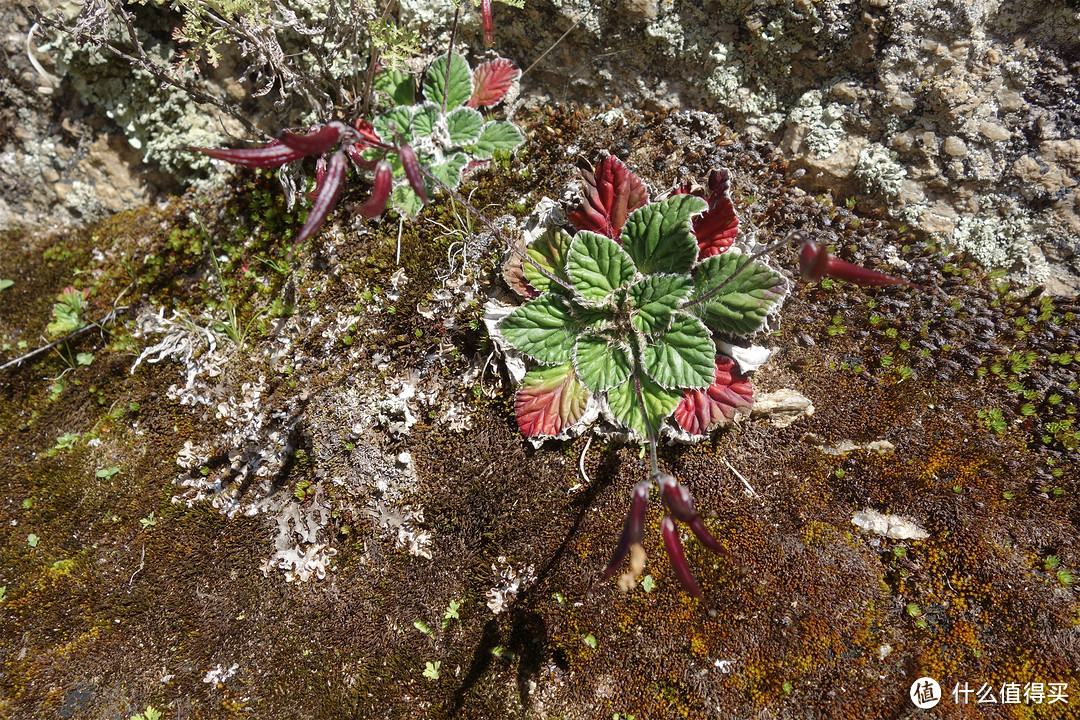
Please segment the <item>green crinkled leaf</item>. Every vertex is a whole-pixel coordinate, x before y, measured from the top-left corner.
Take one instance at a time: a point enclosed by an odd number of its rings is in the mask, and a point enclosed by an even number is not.
[[[628,292],[631,302],[636,309],[632,316],[632,321],[638,330],[648,333],[656,333],[666,330],[672,314],[693,289],[693,281],[686,275],[650,275],[631,285]]]
[[[552,367],[539,367],[531,369],[524,377],[522,384],[515,397],[515,409],[517,421],[523,434],[529,437],[558,435],[581,418],[587,409],[590,393],[579,380],[571,363],[566,363]]]
[[[417,194],[407,185],[399,185],[392,190],[391,201],[394,208],[401,214],[411,217],[415,217],[423,208],[424,204]]]
[[[615,289],[627,285],[635,277],[635,268],[630,256],[614,241],[599,234],[588,231],[579,231],[572,241],[567,260],[567,274],[576,291],[586,300],[594,302],[602,302],[608,298]]]
[[[580,328],[566,299],[553,293],[546,293],[537,298],[515,309],[502,322],[500,328],[503,335],[514,347],[524,354],[543,364],[557,364],[569,361]]]
[[[424,103],[415,110],[412,120],[412,130],[414,138],[425,138],[431,136],[435,128],[441,113],[440,108],[432,103]]]
[[[648,375],[660,385],[666,388],[705,388],[712,382],[714,373],[716,348],[709,331],[701,320],[685,312],[678,312],[673,315],[669,329],[649,342],[643,349],[642,362]]]
[[[473,108],[461,107],[449,113],[446,118],[448,133],[451,141],[455,147],[465,146],[477,140],[480,136],[483,123],[483,118],[479,112]]]
[[[484,125],[479,137],[470,149],[473,155],[478,159],[483,160],[491,158],[496,150],[511,151],[515,149],[522,143],[524,139],[519,129],[511,123],[502,121],[491,121]]]
[[[632,370],[632,361],[628,348],[621,344],[611,342],[602,336],[595,333],[583,333],[578,339],[575,347],[574,360],[578,375],[584,385],[593,392],[601,392],[625,382]]]
[[[378,134],[385,142],[395,144],[399,142],[411,143],[413,139],[411,131],[413,106],[405,106],[393,108],[373,118],[372,124]]]
[[[462,174],[468,163],[468,157],[463,153],[458,152],[451,155],[442,163],[433,166],[429,168],[429,172],[436,178],[451,188],[456,188],[460,183]],[[434,191],[434,188],[429,188],[429,194]]]
[[[374,79],[374,89],[388,94],[395,105],[410,105],[414,103],[413,76],[399,70],[387,70],[377,74]]]
[[[786,284],[782,277],[766,265],[753,260],[750,265],[708,301],[695,305],[692,309],[712,330],[738,335],[752,334],[761,328],[769,311],[786,294]],[[731,276],[747,258],[736,253],[728,252],[710,257],[700,263],[695,272],[695,289],[691,299],[703,296]]]
[[[447,85],[446,56],[442,55],[429,66],[423,82],[423,94],[425,99],[449,111],[466,103],[472,95],[473,85],[471,69],[463,56],[454,53],[450,64],[449,83]]]
[[[662,273],[687,273],[692,268],[697,257],[698,247],[690,222],[691,216],[707,209],[708,205],[704,200],[692,195],[683,194],[673,196],[661,202],[645,205],[629,215],[621,235],[622,245],[633,260],[639,271],[645,274]]]
[[[566,274],[566,259],[572,239],[570,235],[560,229],[549,229],[544,235],[536,239],[526,250],[528,256],[547,271],[569,283],[569,279]],[[548,277],[543,274],[531,262],[523,262],[522,267],[526,279],[531,286],[541,292],[554,291],[558,292],[563,289],[557,286],[552,287],[553,283]]]
[[[643,438],[649,437],[638,400],[633,377],[629,381],[607,391],[607,398],[609,407],[616,420],[627,426]],[[654,430],[658,432],[665,419],[671,414],[681,401],[682,392],[677,390],[667,390],[657,385],[645,375],[640,375],[642,397],[649,420]]]

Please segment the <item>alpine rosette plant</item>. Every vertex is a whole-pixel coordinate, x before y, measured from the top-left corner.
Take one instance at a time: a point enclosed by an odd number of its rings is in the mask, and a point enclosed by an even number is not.
[[[391,203],[404,214],[415,216],[427,201],[427,191],[437,189],[434,180],[456,190],[466,169],[490,159],[496,151],[513,151],[524,141],[520,130],[510,121],[485,120],[477,108],[493,106],[502,101],[519,78],[520,72],[508,59],[500,58],[483,63],[473,71],[464,57],[456,53],[435,60],[424,75],[421,102],[413,103],[413,78],[403,73],[383,73],[376,81],[376,88],[384,91],[399,104],[374,118],[372,125],[378,137],[393,147],[410,147],[426,178],[421,180],[410,175],[410,163],[404,153],[388,155],[396,182]],[[380,156],[378,147],[362,153],[370,163]]]
[[[441,184],[455,190],[466,169],[488,162],[496,151],[513,151],[524,141],[521,132],[512,122],[486,120],[477,108],[494,106],[504,99],[521,73],[504,57],[489,61],[472,70],[462,56],[454,54],[435,59],[424,76],[422,102],[413,103],[413,78],[403,73],[385,72],[376,79],[376,88],[385,91],[396,104],[369,122],[362,118],[350,124],[335,121],[313,127],[305,134],[285,130],[274,140],[260,147],[235,149],[191,148],[210,157],[238,165],[261,168],[278,167],[311,156],[317,156],[311,211],[296,239],[299,243],[315,235],[338,202],[350,164],[360,173],[372,173],[372,189],[369,199],[353,209],[369,219],[379,216],[391,203],[402,215],[415,216]]]
[[[643,542],[650,489],[657,487],[665,512],[660,531],[674,574],[686,591],[701,601],[706,600],[685,558],[677,522],[684,523],[704,546],[718,555],[727,551],[707,530],[688,489],[657,466],[656,445],[663,434],[682,439],[700,438],[753,404],[753,390],[743,370],[727,352],[763,329],[790,289],[788,281],[762,259],[789,240],[800,244],[800,269],[803,280],[816,281],[826,276],[870,286],[912,283],[842,261],[798,230],[771,246],[747,254],[735,244],[739,223],[728,191],[728,172],[714,169],[705,190],[682,186],[665,199],[652,203],[641,180],[615,157],[607,157],[593,170],[584,170],[584,202],[567,214],[577,233],[551,228],[520,253],[520,273],[510,269],[511,285],[528,300],[505,315],[496,328],[497,337],[533,362],[515,398],[516,419],[524,435],[534,438],[566,436],[599,414],[631,435],[648,441],[652,475],[634,487],[621,538],[598,584],[612,577],[629,556],[631,569],[620,577],[619,587],[630,590],[642,573],[646,558]]]
[[[499,328],[506,341],[536,364],[526,375],[514,403],[520,429],[529,437],[556,437],[586,416],[590,403],[597,402],[606,420],[642,439],[655,439],[664,434],[701,437],[752,404],[751,384],[730,357],[718,350],[713,334],[738,342],[758,332],[789,290],[787,280],[761,260],[749,260],[732,246],[739,225],[727,190],[727,172],[713,171],[707,192],[682,188],[666,199],[650,203],[643,182],[612,155],[584,174],[587,195],[582,207],[568,214],[577,231],[549,230],[526,250],[531,261],[521,265],[531,299],[507,315]]]

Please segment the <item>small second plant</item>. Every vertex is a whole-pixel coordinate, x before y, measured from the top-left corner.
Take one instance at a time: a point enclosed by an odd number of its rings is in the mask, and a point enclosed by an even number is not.
[[[262,168],[278,167],[312,156],[317,157],[311,210],[295,241],[301,242],[313,236],[336,206],[351,165],[357,174],[370,174],[372,187],[368,200],[352,209],[370,219],[379,216],[392,204],[402,215],[415,216],[439,187],[457,188],[466,170],[489,161],[496,151],[514,151],[523,141],[522,133],[512,122],[485,119],[478,108],[494,106],[504,99],[521,74],[505,57],[485,62],[473,70],[463,56],[452,53],[438,57],[425,72],[420,98],[414,98],[412,75],[387,71],[376,78],[375,87],[384,91],[394,105],[371,120],[360,118],[349,123],[333,121],[311,127],[306,133],[284,130],[272,142],[253,148],[191,148],[213,158],[243,166]]]

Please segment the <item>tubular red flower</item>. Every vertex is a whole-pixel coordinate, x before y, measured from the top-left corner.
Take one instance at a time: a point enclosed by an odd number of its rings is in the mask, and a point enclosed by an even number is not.
[[[799,256],[800,260],[800,272],[803,279],[812,282],[820,281],[824,276],[862,286],[876,287],[894,285],[904,285],[917,289],[922,289],[914,283],[845,261],[830,254],[826,248],[818,245],[800,232],[795,235],[801,243]]]
[[[333,147],[341,138],[345,130],[343,123],[334,121],[314,132],[305,135],[301,135],[284,130],[280,135],[281,142],[292,149],[302,152],[306,155],[313,155],[325,153]]]
[[[198,152],[215,159],[246,167],[261,168],[277,167],[305,157],[306,153],[291,148],[275,140],[261,147],[249,148],[215,148],[187,147],[188,150]]]
[[[375,168],[378,162],[377,160],[367,160],[362,156],[363,148],[361,144],[350,144],[345,147],[345,151],[351,161],[359,168],[363,170],[371,170]]]
[[[494,42],[494,32],[492,4],[491,0],[481,0],[481,10],[483,31],[484,41],[487,47],[491,47]]]
[[[314,200],[318,195],[327,173],[327,163],[324,156],[320,156],[316,161],[315,174],[315,186],[313,190],[307,194],[310,201]]]
[[[596,585],[600,585],[614,575],[629,553],[631,548],[635,544],[641,544],[644,536],[647,506],[649,494],[649,482],[643,481],[635,485],[632,494],[631,506],[626,518],[622,535],[610,561]]]
[[[708,531],[694,506],[691,494],[687,488],[676,481],[674,477],[658,471],[652,476],[660,487],[662,500],[670,515],[681,522],[687,523],[691,530],[703,545],[715,553],[727,556],[729,554]]]
[[[378,217],[385,210],[390,196],[392,180],[392,170],[389,162],[383,160],[378,162],[371,194],[367,201],[355,208],[357,212],[365,217],[372,218]]]
[[[298,236],[296,242],[302,242],[313,236],[323,224],[336,203],[342,189],[347,167],[347,160],[344,152],[338,151],[331,158],[328,164],[326,176],[319,189],[307,219]]]
[[[697,599],[704,601],[704,596],[686,560],[676,525],[670,516],[665,516],[662,521],[661,528],[664,543],[672,564],[672,568],[684,589]]]
[[[414,151],[408,144],[402,144],[398,149],[399,155],[401,159],[405,174],[413,190],[425,205],[429,202],[424,187],[422,173]]]

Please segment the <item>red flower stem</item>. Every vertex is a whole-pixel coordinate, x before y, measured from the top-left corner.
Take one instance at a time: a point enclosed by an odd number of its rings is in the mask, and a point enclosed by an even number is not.
[[[717,294],[751,265],[756,260],[776,250],[793,239],[801,239],[802,231],[796,230],[790,232],[782,239],[753,254],[740,264],[732,274],[705,294],[681,305],[679,309],[684,310],[706,302]]]
[[[449,44],[446,56],[447,60],[442,102],[442,111],[445,115],[448,95],[452,61],[452,50],[455,40],[456,33],[460,12],[460,5],[456,7],[451,30]]]
[[[634,361],[633,378],[636,396],[647,432],[647,439],[649,444],[651,473],[654,475],[658,473],[657,446],[657,431],[653,427],[649,419],[643,396],[638,369],[641,366],[639,354],[639,349],[635,343],[633,349]]]

